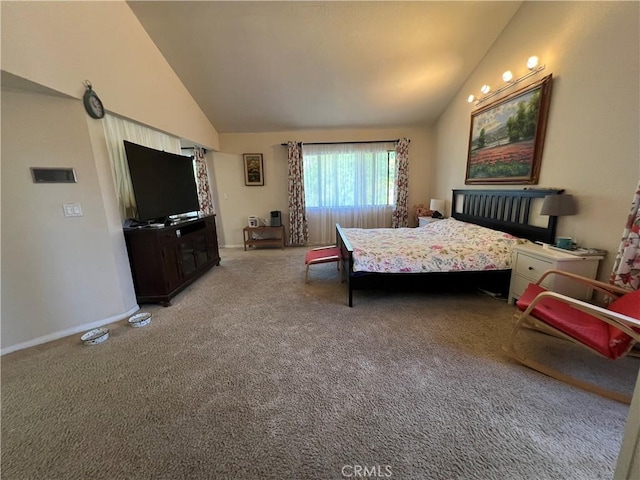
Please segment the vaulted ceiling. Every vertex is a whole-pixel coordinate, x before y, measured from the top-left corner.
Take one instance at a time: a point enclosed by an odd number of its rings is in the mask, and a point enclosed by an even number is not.
[[[128,1],[130,7],[166,59],[219,133],[280,131],[333,128],[373,128],[429,125],[436,120],[486,53],[520,6],[521,2],[480,1],[464,2],[424,2],[244,1]]]

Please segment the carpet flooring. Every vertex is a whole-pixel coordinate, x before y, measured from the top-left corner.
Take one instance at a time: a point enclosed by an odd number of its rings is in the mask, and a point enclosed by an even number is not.
[[[98,346],[83,346],[77,335],[2,357],[2,479],[331,479],[352,478],[447,479],[608,479],[612,477],[629,407],[567,385],[516,364],[501,351],[513,323],[514,307],[480,293],[444,293],[377,291],[355,292],[355,308],[346,307],[347,292],[333,264],[311,266],[308,285],[304,283],[304,248],[254,250],[221,249],[222,263],[175,298],[170,308],[144,304],[141,310],[153,313],[152,322],[144,328],[129,328],[124,321],[112,324],[110,340]],[[560,340],[531,331],[524,334],[521,347],[533,355],[606,385],[631,393],[638,370],[638,358],[610,363]]]

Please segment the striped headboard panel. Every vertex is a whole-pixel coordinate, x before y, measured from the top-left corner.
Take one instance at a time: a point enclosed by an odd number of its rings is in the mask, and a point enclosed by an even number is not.
[[[535,199],[542,199],[548,195],[562,194],[564,190],[556,189],[534,189],[512,190],[494,189],[490,190],[476,189],[453,189],[452,194],[452,203],[451,216],[456,219],[506,232],[521,238],[548,243],[555,243],[557,216],[548,216],[547,226],[543,227],[530,224],[531,216],[540,212],[532,212],[532,204],[541,205],[542,202],[531,202]]]

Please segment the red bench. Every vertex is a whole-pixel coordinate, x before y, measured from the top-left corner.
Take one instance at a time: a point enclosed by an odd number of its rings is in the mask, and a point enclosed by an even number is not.
[[[308,273],[310,265],[325,263],[336,262],[338,263],[338,269],[340,272],[340,278],[342,278],[341,265],[341,252],[339,247],[335,246],[327,246],[318,248],[308,251],[305,257],[306,272],[305,275],[305,282],[308,282]]]

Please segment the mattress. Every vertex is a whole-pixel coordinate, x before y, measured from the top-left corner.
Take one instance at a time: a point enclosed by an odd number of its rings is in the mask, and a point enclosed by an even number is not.
[[[530,242],[502,232],[449,218],[417,228],[388,228],[372,229],[344,228],[345,235],[353,248],[353,272],[390,273],[419,273],[465,271],[503,270],[511,268],[513,248],[517,245]]]

